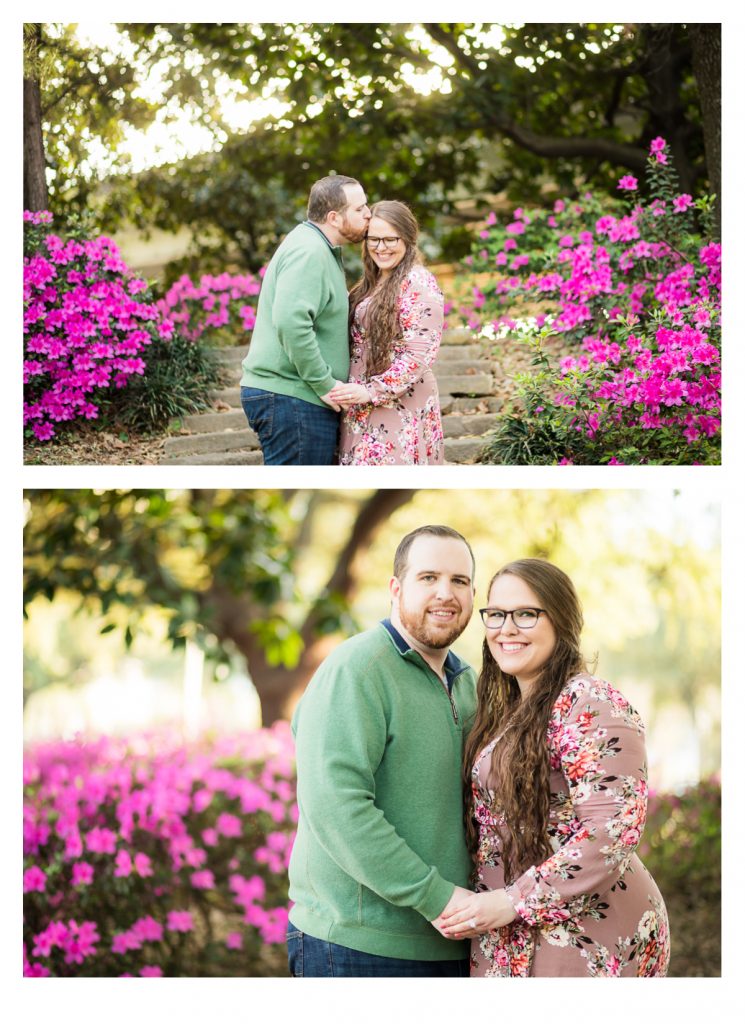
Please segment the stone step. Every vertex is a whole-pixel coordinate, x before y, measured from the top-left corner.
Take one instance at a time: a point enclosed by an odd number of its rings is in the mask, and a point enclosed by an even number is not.
[[[215,361],[221,366],[227,368],[239,368],[248,351],[245,345],[231,348],[218,348],[214,349],[212,354]]]
[[[229,411],[217,412],[208,412],[187,415],[182,418],[182,422],[185,429],[199,433],[209,433],[229,430],[233,431],[242,429],[247,427],[247,419],[241,408]]]
[[[254,449],[259,447],[258,439],[253,431],[246,426],[242,429],[200,434],[176,435],[166,439],[164,447],[164,455],[168,457],[190,453],[195,454],[221,452],[241,448],[247,448]]]
[[[462,395],[492,395],[494,384],[490,374],[482,373],[473,374],[437,376],[438,389],[441,393],[455,396]]]
[[[213,453],[188,453],[163,459],[160,465],[263,465],[263,457],[260,449],[249,449],[241,448],[232,451]]]
[[[494,428],[495,422],[494,416],[489,414],[477,414],[475,415],[451,415],[443,417],[443,430],[446,438],[454,438],[472,436],[480,437],[487,433]]]
[[[484,442],[483,438],[460,437],[458,438],[446,438],[444,444],[444,450],[445,460],[447,464],[462,464],[473,463],[484,446]]]
[[[210,400],[214,403],[219,402],[230,406],[233,408],[242,409],[240,398],[240,387],[223,388],[210,392]]]
[[[460,397],[454,398],[449,395],[450,401],[447,412],[454,412],[466,414],[481,414],[485,405],[488,412],[493,414],[499,411],[502,407],[502,399],[496,397],[492,395],[473,398],[469,397]],[[441,394],[441,403],[443,397]]]
[[[473,344],[453,345],[441,344],[438,354],[438,361],[448,361],[464,359],[478,359],[485,358],[486,353],[484,347],[478,343]]]
[[[473,342],[473,333],[469,328],[451,327],[444,330],[442,336],[441,345],[466,345]]]
[[[492,365],[488,359],[450,359],[442,361],[437,361],[434,365],[434,372],[437,379],[446,376],[461,376],[479,374],[491,374]]]

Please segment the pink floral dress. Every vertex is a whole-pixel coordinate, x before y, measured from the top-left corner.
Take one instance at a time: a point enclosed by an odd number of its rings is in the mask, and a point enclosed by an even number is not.
[[[365,317],[369,299],[364,300],[356,309],[352,327],[350,381],[366,385],[372,404],[350,406],[342,415],[340,439],[340,465],[402,465],[442,464],[444,444],[437,383],[431,368],[437,356],[443,328],[443,296],[433,275],[421,265],[414,265],[405,280],[399,297],[399,322],[401,337],[393,341],[391,365],[379,375],[366,378],[366,328]]]
[[[621,694],[606,682],[586,674],[570,678],[554,705],[547,734],[551,768],[549,834],[553,855],[527,870],[505,889],[519,915],[508,925],[480,936],[471,943],[471,975],[487,977],[534,976],[652,977],[666,975],[670,953],[669,925],[665,906],[655,882],[635,854],[646,820],[647,791],[644,728],[638,715]],[[504,887],[501,831],[505,822],[493,816],[484,783],[498,736],[479,755],[471,773],[480,841],[476,860],[477,890]]]

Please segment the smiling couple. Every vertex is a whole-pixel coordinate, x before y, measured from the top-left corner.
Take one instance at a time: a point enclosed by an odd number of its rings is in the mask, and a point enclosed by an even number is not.
[[[293,717],[297,759],[299,824],[290,864],[289,966],[292,976],[664,976],[669,961],[669,932],[664,900],[636,854],[646,814],[646,764],[643,725],[637,713],[612,685],[588,673],[580,650],[581,605],[569,577],[550,562],[529,558],[508,563],[493,576],[481,617],[486,630],[480,678],[449,649],[472,618],[475,566],[470,544],[452,527],[429,525],[404,536],[394,556],[390,618],[339,645],[317,670]]]
[[[444,300],[434,276],[424,267],[417,245],[418,225],[413,213],[400,201],[380,201],[370,208],[363,188],[355,178],[335,174],[315,182],[310,192],[306,221],[296,226],[285,238],[270,261],[263,280],[249,352],[243,362],[240,398],[250,426],[257,433],[266,465],[347,465],[442,464],[444,444],[437,385],[431,367],[438,353],[442,333]],[[348,295],[342,259],[342,245],[362,241],[363,276]]]

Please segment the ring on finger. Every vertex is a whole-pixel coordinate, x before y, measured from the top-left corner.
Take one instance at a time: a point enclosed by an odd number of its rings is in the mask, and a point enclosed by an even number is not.
[[[470,918],[467,923],[471,929],[476,930],[477,928],[477,924],[475,919],[474,918]]]

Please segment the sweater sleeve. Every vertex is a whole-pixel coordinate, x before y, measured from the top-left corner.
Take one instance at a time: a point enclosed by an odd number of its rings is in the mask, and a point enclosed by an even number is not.
[[[394,358],[390,366],[380,374],[372,377],[365,383],[373,406],[383,405],[405,392],[422,377],[424,373],[434,362],[438,353],[444,324],[444,300],[433,275],[421,267],[415,267],[404,282],[399,299],[399,324],[402,335],[402,341],[394,343]]]
[[[284,255],[281,268],[277,276],[272,311],[272,321],[282,349],[295,368],[299,377],[308,384],[319,397],[323,396],[334,386],[335,378],[320,351],[316,337],[315,322],[328,297],[328,287],[319,268],[317,257],[311,252],[296,251]]]
[[[443,910],[454,890],[454,884],[444,879],[434,867],[424,862],[399,835],[376,802],[375,772],[384,754],[387,740],[386,714],[383,699],[365,669],[331,657],[323,663],[302,700],[296,728],[296,748],[299,806],[311,832],[324,851],[344,872],[392,904],[412,908],[431,921]]]
[[[552,770],[561,770],[570,791],[567,815],[561,814],[561,832],[567,837],[557,851],[544,862],[529,869],[506,889],[518,915],[533,927],[548,928],[581,915],[622,877],[640,840],[646,818],[647,797],[646,762],[643,726],[639,717],[617,690],[600,681],[581,679],[563,691],[556,704],[549,728],[549,742]]]

